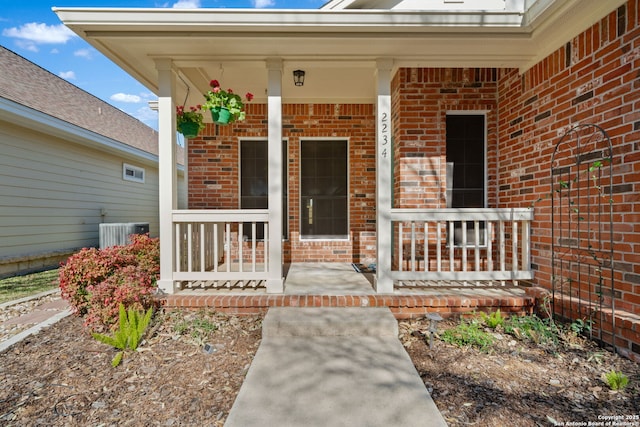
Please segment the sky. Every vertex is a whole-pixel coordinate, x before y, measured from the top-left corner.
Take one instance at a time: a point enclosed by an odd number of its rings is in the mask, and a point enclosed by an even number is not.
[[[154,129],[158,128],[157,113],[148,108],[148,101],[157,99],[155,95],[62,24],[56,14],[51,11],[52,7],[121,7],[212,8],[251,8],[316,9],[324,4],[326,0],[25,0],[21,1],[7,0],[0,0],[0,45],[18,54],[43,68],[131,115]]]

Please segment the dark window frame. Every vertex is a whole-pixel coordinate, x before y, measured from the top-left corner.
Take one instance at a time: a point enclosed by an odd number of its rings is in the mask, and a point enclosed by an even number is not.
[[[487,208],[488,175],[487,154],[487,117],[485,113],[479,113],[466,111],[458,113],[447,113],[445,126],[446,132],[446,199],[448,208]],[[462,222],[454,222],[454,247],[462,247]],[[467,222],[467,241],[466,248],[475,247],[475,231],[473,222]],[[487,237],[486,221],[480,221],[479,226],[480,238],[479,247],[486,247]],[[481,162],[475,161],[479,158],[483,159]]]
[[[239,199],[240,209],[268,209],[268,141],[265,139],[241,139],[239,142]],[[289,230],[288,217],[288,143],[286,139],[283,139],[283,175],[282,179],[283,185],[283,222],[282,227],[284,240],[288,239]],[[264,195],[256,196],[243,196],[244,190],[248,187],[256,188],[262,185],[257,183],[252,186],[251,183],[247,184],[247,179],[244,174],[248,170],[252,173],[251,178],[256,180],[263,179],[265,188]],[[248,240],[252,239],[251,223],[243,223],[243,237]],[[264,241],[264,224],[256,224],[256,240],[260,241]],[[252,159],[254,164],[250,167],[247,167],[250,159],[248,155],[249,145],[256,154]],[[263,158],[265,163],[262,173],[259,173],[261,169],[258,165],[258,158]],[[243,149],[246,150],[243,155]]]

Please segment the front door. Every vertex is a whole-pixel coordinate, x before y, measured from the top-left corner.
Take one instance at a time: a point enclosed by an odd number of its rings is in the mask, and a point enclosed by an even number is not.
[[[301,145],[301,161],[300,165],[301,173],[301,239],[348,239],[348,145],[346,140],[302,140]]]

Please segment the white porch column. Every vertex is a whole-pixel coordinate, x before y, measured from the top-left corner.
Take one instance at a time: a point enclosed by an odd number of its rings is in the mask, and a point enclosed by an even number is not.
[[[159,209],[160,255],[160,278],[157,286],[166,293],[175,293],[175,288],[173,279],[174,263],[174,254],[172,212],[177,207],[177,173],[176,150],[176,114],[173,96],[175,89],[175,76],[172,69],[172,61],[168,59],[160,59],[155,61],[158,72],[159,90],[158,108],[159,114]]]
[[[282,222],[283,217],[282,204],[283,189],[282,174],[283,169],[282,160],[282,74],[283,64],[280,58],[267,59],[268,83],[268,195],[269,219],[268,238],[269,244],[268,277],[266,287],[267,293],[284,293],[283,277]]]
[[[376,236],[377,262],[375,282],[376,293],[393,293],[393,281],[390,276],[391,268],[391,257],[393,240],[390,216],[392,205],[393,177],[392,152],[393,148],[391,122],[391,75],[393,60],[389,59],[377,59],[377,94],[376,127]]]

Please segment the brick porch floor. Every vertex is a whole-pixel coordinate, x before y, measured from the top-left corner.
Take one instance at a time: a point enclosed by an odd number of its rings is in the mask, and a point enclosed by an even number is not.
[[[449,289],[425,294],[389,295],[277,295],[252,295],[204,294],[199,291],[186,290],[163,298],[164,306],[170,308],[196,309],[208,307],[231,314],[263,314],[271,307],[281,307],[285,306],[298,307],[389,307],[397,319],[403,319],[423,316],[427,313],[438,312],[444,317],[462,315],[480,311],[494,311],[498,309],[506,313],[523,314],[532,313],[536,302],[536,296],[525,288],[511,289],[459,289]]]

